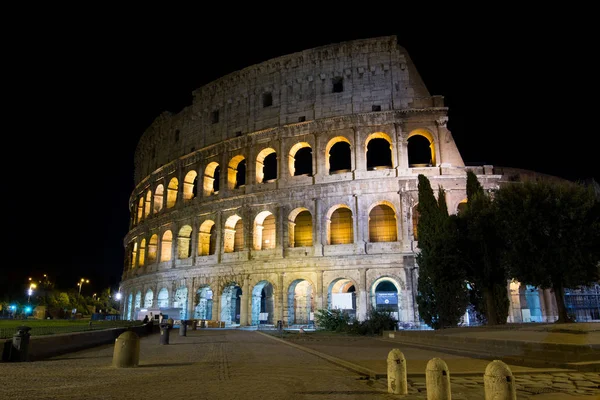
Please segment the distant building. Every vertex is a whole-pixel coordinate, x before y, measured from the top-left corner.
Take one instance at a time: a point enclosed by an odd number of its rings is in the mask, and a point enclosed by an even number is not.
[[[141,138],[135,153],[135,188],[130,198],[131,214],[130,229],[124,240],[127,255],[122,284],[124,318],[133,318],[141,308],[183,307],[181,318],[199,318],[225,321],[227,326],[269,324],[310,325],[318,308],[343,308],[362,321],[372,307],[391,309],[405,326],[420,324],[415,299],[418,271],[414,255],[418,245],[417,174],[427,175],[434,189],[445,187],[449,212],[456,212],[466,201],[466,170],[474,170],[485,189],[498,188],[502,181],[527,178],[532,172],[485,165],[466,167],[447,125],[449,114],[442,97],[429,94],[406,50],[398,45],[395,35],[335,44],[286,55],[231,73],[194,91],[194,102],[176,115],[166,112],[157,117]],[[555,321],[555,299],[546,292],[512,283],[510,287],[512,298],[511,321]]]

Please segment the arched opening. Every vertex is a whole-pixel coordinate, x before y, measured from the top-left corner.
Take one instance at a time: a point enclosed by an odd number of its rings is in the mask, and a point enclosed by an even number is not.
[[[168,308],[169,306],[169,294],[167,289],[165,288],[161,288],[158,294],[157,300],[157,304],[159,308]]]
[[[336,137],[330,141],[326,147],[326,164],[330,175],[331,174],[337,174],[351,171],[351,148],[350,143],[345,137]]]
[[[213,294],[212,290],[207,286],[197,289],[194,316],[195,319],[199,319],[212,320]]]
[[[150,239],[148,247],[148,262],[151,263],[155,262],[157,258],[158,241],[158,237],[157,234],[153,234]]]
[[[188,291],[187,287],[180,287],[176,290],[173,302],[173,308],[180,308],[180,315],[179,317],[181,321],[187,319],[187,299]]]
[[[410,168],[421,167],[430,167],[436,165],[436,160],[435,149],[432,135],[428,132],[424,130],[417,130],[409,134],[407,142],[408,162]]]
[[[225,223],[223,250],[225,253],[229,253],[243,249],[243,226],[241,222],[241,218],[237,215],[233,215],[228,218]]]
[[[288,165],[291,176],[312,176],[312,150],[308,142],[301,142],[294,145],[290,150],[289,159],[289,163]]]
[[[196,171],[192,170],[187,173],[184,179],[183,192],[183,197],[184,201],[188,201],[194,198],[196,194],[196,189],[197,175],[198,175]]]
[[[352,211],[346,206],[338,206],[331,214],[328,225],[329,225],[329,244],[333,245],[342,244],[349,244],[353,243],[353,220]]]
[[[397,241],[397,224],[396,215],[392,207],[386,204],[378,204],[372,208],[369,214],[369,242],[392,242]]]
[[[264,149],[258,154],[256,162],[256,183],[265,183],[273,181],[277,178],[277,159],[275,150],[271,148]]]
[[[288,325],[312,325],[314,320],[313,315],[315,305],[312,285],[306,280],[295,280],[290,286],[288,292]]]
[[[309,247],[313,245],[313,233],[312,214],[305,208],[297,208],[290,213],[288,221],[289,229],[289,247]]]
[[[269,324],[273,324],[274,306],[273,288],[272,284],[267,281],[261,281],[252,289],[252,298],[251,307],[252,311],[251,320],[251,325]]]
[[[245,185],[246,161],[244,157],[239,155],[232,158],[228,166],[228,185],[229,189],[235,189]]]
[[[141,267],[145,265],[145,259],[146,245],[146,241],[144,238],[141,242],[139,252],[139,256],[138,265]]]
[[[240,313],[242,289],[239,285],[233,283],[224,288],[221,300],[221,320],[224,321],[226,326],[236,325],[240,325]]]
[[[139,223],[142,221],[143,217],[144,198],[140,198],[138,203],[137,222]]]
[[[392,278],[383,277],[376,280],[373,284],[371,290],[371,304],[374,309],[378,311],[385,311],[390,312],[395,319],[399,321],[399,297],[400,287]]]
[[[356,319],[356,287],[351,279],[344,278],[340,278],[331,282],[328,288],[328,309],[330,310],[337,309],[348,314],[352,319]]]
[[[217,195],[219,190],[219,185],[220,169],[219,164],[215,162],[210,162],[206,167],[204,173],[204,185],[203,183],[204,196]]]
[[[145,295],[144,302],[144,308],[151,308],[153,305],[153,291],[150,289],[148,289]]]
[[[146,218],[150,215],[151,209],[151,197],[152,195],[150,190],[147,191],[146,196],[144,210],[144,218]]]
[[[192,242],[191,240],[192,230],[191,226],[185,225],[180,229],[177,240],[177,250],[179,259],[186,259],[190,257],[192,252],[191,250]]]
[[[170,230],[166,231],[165,231],[162,237],[161,244],[161,250],[160,261],[162,262],[171,260],[172,238],[172,233]]]
[[[465,210],[467,206],[467,199],[463,199],[457,206],[457,214],[459,214]]]
[[[392,153],[392,142],[388,135],[380,132],[370,135],[366,142],[366,148],[367,170],[388,169],[393,168]]]
[[[133,295],[130,293],[128,297],[126,310],[125,313],[125,317],[127,320],[131,320],[133,311],[132,309],[133,301]]]
[[[178,186],[178,182],[177,178],[172,178],[170,182],[169,183],[167,191],[167,208],[171,208],[175,206],[177,199]]]
[[[163,204],[164,187],[161,183],[156,187],[155,192],[153,204],[153,213],[157,213],[162,210]]]
[[[205,256],[215,254],[216,246],[216,226],[213,220],[206,220],[201,224],[200,229],[198,240],[199,245],[198,248],[198,255]]]
[[[135,296],[134,311],[134,319],[136,319],[137,313],[140,310],[141,306],[142,299],[142,295],[141,291],[138,291]]]
[[[131,269],[134,269],[136,265],[137,249],[137,243],[133,243],[133,247],[131,249],[131,255],[130,260],[131,266],[130,264]]]
[[[276,239],[275,218],[273,214],[268,211],[262,211],[256,217],[254,223],[254,234],[253,241],[255,250],[259,250],[274,249],[276,244]]]

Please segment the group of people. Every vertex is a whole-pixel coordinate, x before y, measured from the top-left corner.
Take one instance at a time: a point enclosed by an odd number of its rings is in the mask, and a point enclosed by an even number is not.
[[[146,314],[143,320],[144,325],[145,324],[149,322],[153,323],[154,322],[154,318],[152,312],[151,311],[148,317],[148,314]],[[159,324],[162,323],[163,318],[163,314],[161,313],[159,313],[159,318],[158,316]]]

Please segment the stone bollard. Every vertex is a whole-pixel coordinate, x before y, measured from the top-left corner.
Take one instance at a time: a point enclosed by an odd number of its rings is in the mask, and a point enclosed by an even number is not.
[[[499,360],[494,360],[487,365],[484,376],[484,390],[485,400],[516,400],[516,388],[513,374],[508,366],[503,362]]]
[[[187,324],[186,326],[187,321],[183,320],[181,320],[179,330],[179,336],[187,336]]]
[[[192,319],[192,329],[193,331],[197,330],[197,326],[198,322],[195,318],[193,321]]]
[[[160,326],[160,337],[159,344],[164,345],[168,345],[169,343],[169,335],[170,331],[168,323],[167,323],[163,321],[159,326]]]
[[[118,368],[137,367],[139,363],[140,344],[138,335],[132,331],[126,331],[119,336],[115,341],[113,356],[112,367]]]
[[[12,341],[12,345],[10,351],[10,361],[19,362],[28,361],[29,359],[28,350],[29,352],[29,340],[31,336],[29,332],[32,328],[27,326],[17,326],[17,331],[13,336]]]
[[[407,380],[406,361],[404,355],[399,349],[392,349],[389,353],[387,359],[388,393],[399,394],[408,394],[408,389]]]
[[[426,367],[426,382],[427,400],[451,400],[451,389],[449,371],[446,363],[441,358],[432,358],[428,363]]]

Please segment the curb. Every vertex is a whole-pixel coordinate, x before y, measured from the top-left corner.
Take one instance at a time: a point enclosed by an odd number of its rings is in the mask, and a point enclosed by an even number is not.
[[[273,335],[268,334],[258,331],[254,331],[257,333],[290,346],[312,354],[357,373],[361,375],[369,377],[371,379],[387,378],[387,374],[379,374],[372,370],[336,357],[331,356],[306,347],[278,338]]]

